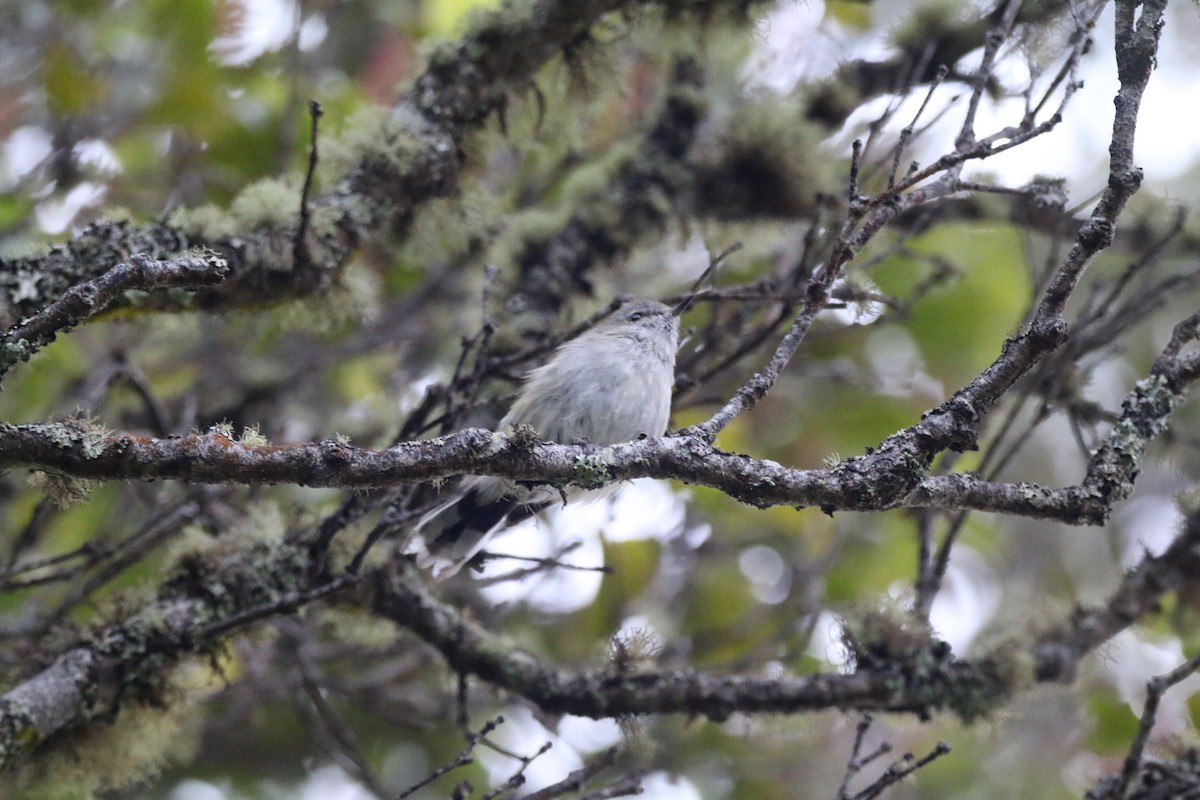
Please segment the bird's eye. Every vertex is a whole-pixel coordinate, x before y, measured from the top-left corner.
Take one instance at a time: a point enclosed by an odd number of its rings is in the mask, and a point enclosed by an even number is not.
[[[643,312],[637,311],[638,312],[633,312],[628,315],[629,321],[638,321],[645,316]]]

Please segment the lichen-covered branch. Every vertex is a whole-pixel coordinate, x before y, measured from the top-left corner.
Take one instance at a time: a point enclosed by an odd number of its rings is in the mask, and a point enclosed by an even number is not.
[[[93,280],[72,287],[58,299],[33,316],[10,328],[0,339],[0,379],[17,362],[27,360],[37,351],[54,340],[58,333],[65,331],[102,312],[127,291],[149,291],[165,288],[191,290],[219,283],[227,274],[227,262],[216,253],[208,251],[157,262],[144,254],[137,254]]]
[[[1148,557],[1126,577],[1105,606],[1078,610],[1067,624],[1040,637],[1027,661],[1034,674],[1022,675],[1023,659],[1006,648],[972,661],[957,659],[924,628],[902,618],[879,617],[848,636],[859,668],[852,673],[793,676],[719,675],[704,672],[619,668],[573,671],[561,669],[517,648],[429,593],[411,562],[400,557],[366,575],[371,591],[346,598],[408,629],[437,650],[456,671],[473,674],[498,687],[523,696],[547,712],[606,717],[648,713],[686,713],[721,720],[735,712],[780,713],[836,707],[910,712],[924,716],[946,708],[969,720],[988,711],[1032,676],[1044,681],[1070,681],[1079,660],[1120,631],[1159,608],[1163,594],[1193,583],[1199,573],[1200,514],[1192,513],[1181,535],[1162,555]],[[159,590],[156,601],[134,615],[87,638],[0,697],[0,771],[11,769],[53,734],[110,716],[123,700],[152,700],[165,672],[183,656],[211,649],[227,634],[359,585],[355,577],[314,577],[303,543],[249,544],[186,557]]]
[[[416,211],[425,201],[456,192],[465,134],[485,120],[512,89],[529,85],[540,67],[558,53],[577,44],[603,14],[626,7],[656,5],[679,12],[742,6],[742,2],[688,2],[677,0],[647,3],[636,0],[542,0],[530,3],[513,3],[480,16],[463,38],[434,52],[426,69],[394,109],[375,146],[337,187],[313,200],[306,249],[309,269],[298,269],[294,251],[298,214],[282,222],[220,234],[202,225],[157,222],[144,226],[105,222],[96,224],[44,255],[0,260],[0,326],[8,326],[41,310],[73,286],[90,281],[137,252],[158,260],[171,259],[193,247],[209,247],[229,262],[228,278],[220,286],[196,295],[190,305],[207,309],[246,307],[306,294],[328,285],[360,243],[372,235],[403,232]]]
[[[110,719],[124,701],[159,702],[157,695],[167,671],[186,655],[209,652],[229,630],[245,627],[266,617],[282,614],[351,585],[346,577],[315,585],[308,584],[306,550],[281,543],[273,546],[247,546],[215,556],[197,555],[185,558],[173,576],[159,588],[156,601],[118,623],[82,639],[47,666],[0,695],[0,773],[9,771],[54,734],[98,720]]]
[[[696,671],[649,670],[643,671],[602,670],[570,671],[552,667],[464,617],[457,609],[438,600],[424,588],[414,566],[406,562],[375,574],[373,607],[377,613],[400,624],[437,649],[454,670],[472,674],[526,698],[545,711],[600,718],[652,713],[688,713],[722,721],[735,712],[783,713],[826,708],[863,708],[926,713],[948,707],[968,718],[982,712],[1005,692],[1004,680],[990,664],[978,666],[956,661],[945,647],[931,640],[907,653],[912,663],[880,662],[850,674],[817,674],[791,677],[713,674]]]
[[[890,438],[891,445],[823,470],[790,469],[776,462],[723,451],[685,430],[676,435],[604,447],[542,443],[519,430],[497,433],[472,428],[438,439],[400,443],[386,450],[367,450],[334,440],[280,446],[236,440],[220,432],[165,438],[107,432],[81,420],[27,425],[0,424],[0,468],[23,467],[61,472],[76,477],[94,479],[178,480],[192,483],[291,484],[360,489],[432,480],[459,474],[480,474],[565,485],[593,486],[643,477],[672,479],[719,489],[735,499],[756,506],[818,506],[826,510],[874,511],[900,507],[975,509],[1081,524],[1101,524],[1133,488],[1146,445],[1161,434],[1190,384],[1200,377],[1200,362],[1182,348],[1198,334],[1200,314],[1181,322],[1148,378],[1138,384],[1125,400],[1122,417],[1092,457],[1082,484],[1060,488],[991,482],[966,474],[928,476],[927,464],[942,443],[970,443],[972,427],[934,427],[954,421],[952,416],[931,416]],[[971,420],[969,406],[958,414]]]
[[[1005,693],[1005,678],[990,664],[978,666],[956,661],[943,645],[915,638],[903,661],[878,661],[853,674],[821,674],[786,678],[671,671],[630,672],[618,670],[568,671],[549,666],[474,623],[426,591],[414,566],[403,558],[369,574],[370,593],[346,595],[345,603],[367,603],[375,613],[402,625],[437,649],[457,671],[473,673],[501,688],[520,694],[544,709],[598,717],[678,712],[724,719],[734,712],[787,712],[835,707],[861,707],[925,713],[947,707],[968,718],[984,711]],[[350,576],[328,579],[311,576],[306,548],[295,542],[244,544],[186,557],[158,590],[157,598],[138,612],[86,638],[0,696],[0,772],[9,771],[55,734],[111,717],[123,702],[155,702],[164,676],[184,656],[212,651],[226,635],[270,617],[290,613],[300,606],[353,589],[360,583]]]
[[[1181,349],[1200,335],[1200,314],[1195,314],[1178,324],[1170,341],[1152,368],[1150,376],[1136,384],[1123,401],[1121,414],[1101,445],[1090,456],[1083,481],[1079,485],[1054,489],[1028,483],[1007,483],[987,481],[969,474],[956,474],[927,477],[906,500],[906,504],[917,507],[982,510],[1091,524],[1103,524],[1114,507],[1130,495],[1137,479],[1147,445],[1166,430],[1172,414],[1186,395],[1191,384],[1199,377],[1197,361],[1192,354],[1182,354]]]

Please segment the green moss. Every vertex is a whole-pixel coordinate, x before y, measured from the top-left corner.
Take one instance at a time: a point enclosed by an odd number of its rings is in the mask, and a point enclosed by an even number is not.
[[[987,663],[999,682],[1004,686],[1006,693],[1011,694],[1028,689],[1034,685],[1036,674],[1036,659],[1034,655],[1033,639],[1030,635],[1013,634],[993,638],[979,647],[980,655],[974,660]]]
[[[541,245],[553,238],[563,227],[570,218],[570,212],[566,209],[544,209],[538,208],[529,210],[514,218],[508,229],[496,247],[497,255],[506,261],[512,261],[532,247]]]
[[[572,172],[562,186],[562,196],[566,202],[576,207],[595,202],[605,196],[610,190],[611,184],[617,177],[636,163],[640,150],[637,141],[629,141],[612,146],[604,155],[589,162]]]
[[[963,39],[953,49],[960,52],[977,44],[979,39],[978,20],[972,6],[953,0],[923,0],[913,5],[911,12],[893,28],[889,37],[895,47],[907,53],[919,54],[925,51],[931,43],[940,40],[949,40],[947,44],[957,39]]]
[[[612,482],[612,477],[604,460],[598,456],[582,454],[576,457],[574,465],[574,475],[572,482],[586,489],[599,488]]]
[[[498,435],[506,437],[506,445],[527,452],[544,441],[532,426],[525,424],[517,424]]]
[[[209,430],[210,433],[222,436],[231,440],[235,439],[236,434],[233,424],[226,419],[211,426]]]
[[[28,480],[29,485],[50,499],[60,508],[65,508],[85,502],[100,483],[96,481],[53,472],[35,471],[30,473]]]
[[[701,169],[699,195],[703,204],[720,217],[737,219],[759,216],[794,218],[807,212],[819,192],[826,191],[835,184],[835,161],[822,152],[820,143],[825,134],[819,127],[802,119],[793,103],[783,99],[769,98],[731,108],[723,121],[717,145],[699,154]]]
[[[612,670],[617,673],[643,672],[654,668],[656,660],[662,650],[662,643],[653,631],[644,627],[637,627],[627,630],[623,630],[612,636],[609,642],[608,657]]]
[[[301,187],[294,177],[264,179],[251,184],[241,191],[230,206],[229,215],[236,230],[247,232],[262,228],[281,227],[294,221],[298,213],[301,193]]]
[[[334,182],[356,169],[366,158],[375,156],[380,151],[380,144],[388,138],[390,111],[382,106],[368,104],[355,111],[345,122],[336,136],[325,136],[321,142],[321,159],[318,169],[318,175],[323,181]]]
[[[967,723],[990,714],[1007,698],[1023,677],[1032,675],[1032,669],[1023,669],[1019,659],[993,656],[966,662],[955,659],[948,644],[934,636],[926,620],[915,616],[892,604],[846,616],[844,641],[858,669],[880,674],[896,700],[916,708],[923,716],[943,708],[952,711]]]
[[[257,425],[251,425],[244,428],[239,439],[239,443],[249,446],[261,446],[269,444],[269,440],[260,431]]]
[[[426,264],[444,263],[459,260],[477,248],[479,244],[490,241],[505,222],[504,213],[495,196],[475,188],[466,188],[461,196],[454,198],[438,198],[423,204],[414,219],[409,237],[408,254],[411,259]]]
[[[212,241],[231,235],[236,231],[232,219],[226,211],[210,203],[192,208],[178,209],[171,213],[168,219],[169,224],[179,229],[189,237]]]
[[[110,792],[130,788],[157,775],[167,764],[188,758],[198,744],[203,716],[196,712],[196,704],[216,686],[201,674],[207,669],[196,661],[174,668],[168,681],[169,688],[156,704],[127,703],[109,723],[86,726],[75,731],[55,736],[39,749],[38,757],[17,769],[8,787],[14,794],[4,796],[20,800],[76,800],[94,797],[97,792]]]
[[[448,37],[430,37],[419,41],[417,45],[416,54],[418,58],[424,61],[429,69],[440,68],[444,69],[456,67],[460,58],[460,39]]]

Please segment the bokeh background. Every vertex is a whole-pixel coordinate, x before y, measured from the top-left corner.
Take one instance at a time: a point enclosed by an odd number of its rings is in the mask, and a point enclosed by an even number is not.
[[[845,190],[851,141],[868,136],[880,159],[926,98],[925,89],[846,96],[837,111],[816,115],[813,98],[851,61],[883,62],[961,28],[984,3],[783,1],[752,6],[743,20],[674,18],[653,11],[606,19],[576,58],[555,60],[468,141],[460,193],[425,204],[405,236],[367,243],[329,293],[215,314],[115,312],[62,338],[11,374],[0,397],[0,420],[30,422],[82,413],[110,427],[167,435],[224,424],[286,442],[343,436],[361,447],[386,447],[432,384],[452,380],[464,339],[494,320],[494,352],[515,351],[540,331],[564,329],[619,295],[679,296],[719,252],[740,241],[715,281],[728,287],[769,278],[826,225]],[[73,0],[6,0],[0,11],[0,250],[6,258],[41,252],[95,218],[272,220],[283,214],[279,181],[297,198],[308,148],[308,99],[324,106],[318,189],[331,187],[365,146],[437,41],[455,37],[488,2],[368,0]],[[849,669],[840,626],[867,606],[912,602],[920,514],[747,508],[710,489],[638,480],[613,499],[556,510],[495,539],[496,552],[612,567],[613,574],[559,569],[512,577],[522,562],[499,560],[445,591],[515,642],[567,667],[602,663],[616,635],[662,665],[773,675]],[[464,745],[454,726],[455,683],[436,657],[383,622],[335,608],[316,608],[233,641],[220,666],[192,664],[177,679],[188,710],[140,726],[144,736],[173,745],[131,786],[100,787],[101,796],[195,800],[374,797],[364,767],[393,795],[453,758]],[[721,434],[721,447],[803,468],[858,454],[914,421],[993,361],[1074,232],[1045,230],[998,201],[957,217],[935,206],[924,223],[883,232],[855,262],[846,283],[866,294],[824,314],[769,397]],[[0,651],[10,674],[26,654],[118,615],[183,552],[231,537],[277,537],[320,520],[340,503],[340,492],[292,487],[205,487],[205,514],[159,532],[152,523],[202,490],[168,485],[97,484],[74,504],[51,499],[44,484],[11,473],[0,478],[0,554],[13,564],[137,541],[136,558],[88,561],[66,580],[0,583]],[[954,749],[887,794],[894,798],[1078,797],[1122,761],[1136,729],[1146,682],[1198,649],[1192,598],[1182,597],[1090,658],[1073,685],[1034,687],[983,721],[881,716],[867,741],[922,755],[943,739]],[[1171,540],[1197,469],[1194,407],[1183,408],[1144,466],[1137,492],[1102,529],[975,513],[968,516],[929,621],[959,654],[1060,620],[1074,604],[1102,602],[1126,568]],[[472,713],[505,715],[494,741],[525,756],[553,741],[526,769],[529,789],[555,782],[607,747],[625,741],[646,767],[645,797],[679,799],[836,797],[859,717],[839,711],[707,721],[672,717],[617,721],[552,718],[478,687]],[[603,196],[606,180],[657,115],[681,52],[703,64],[706,109],[692,144],[693,164],[711,166],[708,190],[606,264],[551,315],[521,305],[528,243]],[[989,422],[985,447],[953,465],[965,471],[1012,449],[998,477],[1059,486],[1080,481],[1087,451],[1199,295],[1189,283],[1056,376],[1055,393],[1031,390]],[[1137,157],[1147,181],[1123,220],[1133,234],[1094,264],[1077,304],[1106,291],[1197,196],[1200,143],[1186,120],[1199,99],[1196,5],[1173,4],[1139,126]],[[1061,177],[1069,209],[1084,213],[1105,183],[1115,78],[1110,7],[1077,74],[1082,83],[1053,133],[967,168],[966,178],[1012,186]],[[779,337],[768,335],[727,364],[707,354],[744,338],[775,306],[766,301],[733,307],[699,304],[689,317],[673,426],[700,422],[763,362]],[[981,106],[978,129],[988,133],[1020,122],[1029,81],[1044,89],[1071,26],[1053,10],[1002,49],[997,84]],[[933,92],[908,156],[924,164],[952,147],[968,88],[951,78]],[[1194,739],[1197,681],[1189,678],[1164,701],[1153,746],[1174,753]],[[464,776],[479,787],[502,784],[520,762],[483,748],[477,759],[417,796],[442,797]],[[494,424],[523,369],[488,383],[455,417],[459,424]],[[1157,261],[1158,275],[1191,274],[1197,243],[1188,220]],[[62,771],[61,797],[88,796],[87,782]],[[786,170],[762,176],[738,147]],[[314,692],[340,713],[343,727],[327,725]],[[959,67],[979,62],[979,46],[966,46]],[[142,747],[134,736],[106,752]]]

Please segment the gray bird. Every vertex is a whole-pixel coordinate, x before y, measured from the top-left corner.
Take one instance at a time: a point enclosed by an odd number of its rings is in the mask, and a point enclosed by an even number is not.
[[[531,371],[512,407],[499,423],[499,429],[528,425],[544,440],[566,444],[581,442],[604,445],[663,435],[668,424],[679,326],[677,312],[657,301],[633,298],[588,330],[560,346],[546,364]],[[562,496],[552,487],[528,488],[500,478],[472,476],[465,479],[453,497],[424,516],[414,529],[425,543],[418,562],[440,579],[454,574],[477,554],[495,531],[528,518]],[[579,488],[566,490],[569,500],[585,493]]]

